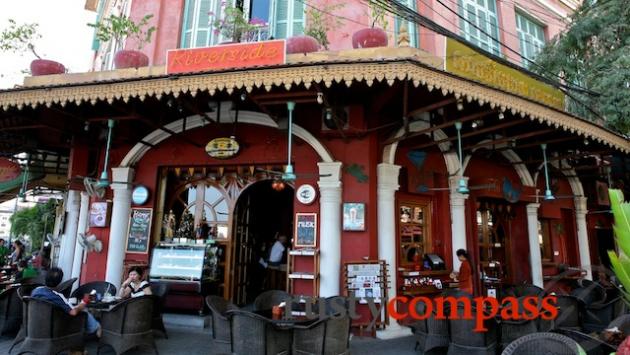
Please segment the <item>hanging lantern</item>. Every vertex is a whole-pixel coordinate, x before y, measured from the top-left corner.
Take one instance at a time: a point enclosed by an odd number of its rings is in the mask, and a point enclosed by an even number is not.
[[[276,191],[282,191],[285,187],[285,185],[283,181],[279,180],[274,180],[272,183],[271,187]]]

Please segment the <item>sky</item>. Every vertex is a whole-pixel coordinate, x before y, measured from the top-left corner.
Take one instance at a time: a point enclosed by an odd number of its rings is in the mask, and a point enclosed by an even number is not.
[[[29,23],[39,23],[39,32],[43,37],[35,42],[35,49],[42,58],[54,60],[65,65],[69,72],[85,72],[90,69],[93,52],[91,48],[93,36],[93,29],[87,26],[87,23],[95,23],[96,13],[84,9],[85,0],[0,0],[0,32],[8,27],[8,19],[14,19],[18,24]],[[16,85],[22,85],[24,75],[21,71],[29,68],[31,60],[36,59],[32,53],[28,52],[21,55],[17,54],[0,52],[0,89],[12,88]]]

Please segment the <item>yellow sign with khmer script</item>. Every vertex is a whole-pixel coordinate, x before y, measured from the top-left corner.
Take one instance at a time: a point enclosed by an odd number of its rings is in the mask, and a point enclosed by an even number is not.
[[[446,58],[445,63],[447,72],[485,84],[561,110],[565,110],[564,95],[560,90],[556,89],[517,70],[497,62],[491,59],[469,47],[447,37],[446,50]]]

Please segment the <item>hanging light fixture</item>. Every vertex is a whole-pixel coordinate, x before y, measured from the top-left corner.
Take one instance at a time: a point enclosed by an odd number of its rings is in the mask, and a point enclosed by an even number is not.
[[[276,179],[276,180],[273,181],[271,185],[272,189],[279,192],[283,190],[284,190],[285,186],[284,182],[281,180]]]
[[[549,180],[549,176],[548,172],[546,151],[547,145],[543,143],[541,146],[543,153],[543,159],[545,178],[546,188],[544,198],[544,200],[554,200],[555,198],[552,193],[550,189]]]
[[[467,185],[467,181],[463,177],[463,158],[462,149],[461,134],[462,122],[455,122],[455,127],[457,131],[458,147],[459,172],[460,177],[458,181],[458,186],[456,192],[463,194],[468,194],[469,190]]]

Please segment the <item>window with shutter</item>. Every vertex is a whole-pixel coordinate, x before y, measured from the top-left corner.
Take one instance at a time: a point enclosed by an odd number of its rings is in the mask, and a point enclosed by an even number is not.
[[[419,43],[418,28],[416,23],[411,21],[407,21],[399,17],[395,17],[395,30],[396,42],[398,42],[398,38],[400,29],[403,24],[407,25],[406,26],[409,37],[409,45],[412,47],[419,47]],[[416,0],[395,0],[400,3],[415,11],[417,9]]]
[[[300,0],[274,0],[273,5],[273,18],[272,20],[273,36],[278,39],[292,36],[301,35],[304,33],[304,3]]]
[[[182,28],[182,32],[180,48],[191,48],[211,46],[218,43],[223,40],[219,34],[214,32],[211,22],[216,18],[222,18],[222,0],[186,0],[184,8],[184,18]]]
[[[524,66],[526,67],[530,64],[529,60],[533,61],[538,53],[541,51],[545,44],[544,27],[530,19],[528,17],[517,12],[516,15],[517,31],[519,39],[520,49]]]
[[[458,0],[459,10],[460,15],[467,20],[460,19],[460,29],[463,36],[469,41],[483,49],[496,55],[500,55],[501,53],[499,42],[498,21],[496,9],[496,0]]]

